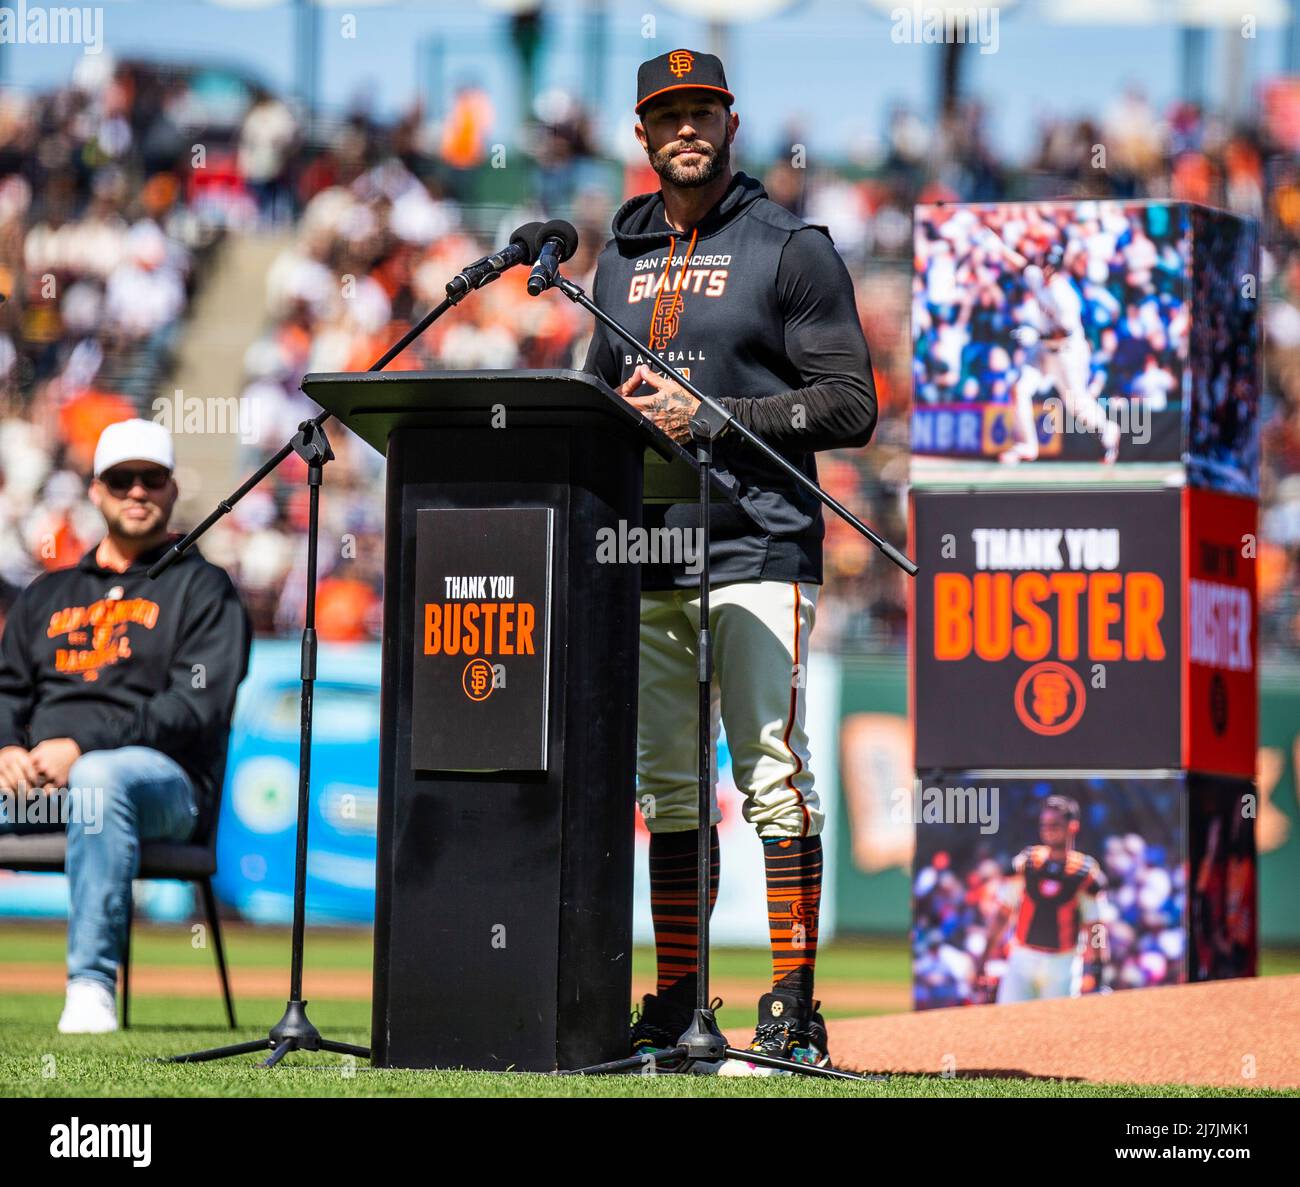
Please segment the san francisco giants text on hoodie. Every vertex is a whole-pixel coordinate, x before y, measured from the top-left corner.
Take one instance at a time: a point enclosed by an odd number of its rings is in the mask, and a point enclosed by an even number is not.
[[[153,580],[146,571],[174,541],[169,541],[140,556],[123,573],[100,566],[93,547],[76,566],[40,575],[21,593],[9,612],[0,644],[0,746],[19,745],[30,749],[48,738],[71,737],[83,752],[137,745],[154,748],[174,759],[191,777],[203,807],[210,807],[224,771],[229,727],[237,688],[247,669],[251,636],[247,616],[227,573],[192,550]]]

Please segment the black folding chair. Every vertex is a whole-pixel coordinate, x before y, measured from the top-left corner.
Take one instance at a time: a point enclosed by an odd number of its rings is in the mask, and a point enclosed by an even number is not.
[[[220,780],[215,801],[206,817],[201,816],[195,836],[187,842],[144,842],[141,846],[140,879],[187,880],[198,888],[214,947],[229,1027],[236,1028],[236,1019],[221,929],[211,879],[216,872],[216,851],[221,792]],[[0,869],[24,872],[60,873],[65,871],[66,834],[60,831],[46,833],[0,834]],[[131,899],[128,895],[127,943],[122,963],[122,1028],[130,1026],[130,980],[131,942],[134,914]]]

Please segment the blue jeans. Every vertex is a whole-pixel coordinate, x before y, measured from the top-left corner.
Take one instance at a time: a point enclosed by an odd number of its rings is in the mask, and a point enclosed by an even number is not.
[[[141,841],[162,840],[184,842],[192,836],[198,817],[197,797],[190,779],[177,762],[157,750],[139,746],[86,752],[72,764],[68,780],[73,807],[68,813],[66,869],[70,892],[67,965],[69,978],[90,978],[115,991],[117,970],[126,948],[128,907],[132,880],[139,871]]]

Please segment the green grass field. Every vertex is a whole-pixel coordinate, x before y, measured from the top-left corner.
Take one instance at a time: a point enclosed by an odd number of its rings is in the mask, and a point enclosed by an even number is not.
[[[713,1077],[661,1075],[575,1079],[522,1074],[377,1070],[357,1061],[321,1054],[293,1054],[274,1072],[255,1067],[257,1056],[201,1065],[169,1065],[152,1061],[167,1055],[256,1037],[279,1018],[285,998],[237,998],[241,1027],[233,1033],[224,1027],[210,951],[193,949],[188,928],[140,928],[132,956],[137,966],[193,967],[212,979],[213,995],[194,998],[134,997],[132,1030],[105,1037],[63,1037],[53,1028],[61,1006],[60,994],[7,992],[0,996],[0,1096],[149,1096],[602,1097],[859,1096],[922,1097],[1255,1096],[1288,1094],[1175,1086],[1162,1087],[1084,1084],[1058,1081],[973,1079],[911,1076],[858,1085],[797,1078],[719,1080]],[[818,983],[845,982],[905,986],[909,973],[908,949],[902,940],[830,944],[819,954]],[[62,927],[7,925],[0,928],[0,968],[60,963],[65,953]],[[369,970],[371,952],[368,934],[311,933],[307,944],[308,970]],[[288,969],[288,932],[236,929],[228,936],[228,955],[234,968]],[[330,1037],[363,1046],[369,1041],[369,1002],[321,999],[310,1006],[312,1020]],[[768,956],[762,951],[718,949],[712,966],[715,977],[762,983],[768,971]],[[1300,973],[1300,953],[1266,953],[1264,974]],[[753,1000],[729,1002],[719,1016],[724,1027],[743,1026],[752,1018]],[[653,953],[638,950],[634,967],[640,975],[653,973]]]

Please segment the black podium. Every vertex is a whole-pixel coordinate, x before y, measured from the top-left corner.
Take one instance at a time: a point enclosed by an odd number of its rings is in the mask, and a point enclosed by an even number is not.
[[[626,1056],[631,982],[632,866],[640,572],[637,564],[597,564],[600,530],[640,526],[644,450],[681,453],[601,382],[581,371],[317,374],[303,379],[302,390],[388,458],[372,1053],[375,1066],[553,1070]]]

